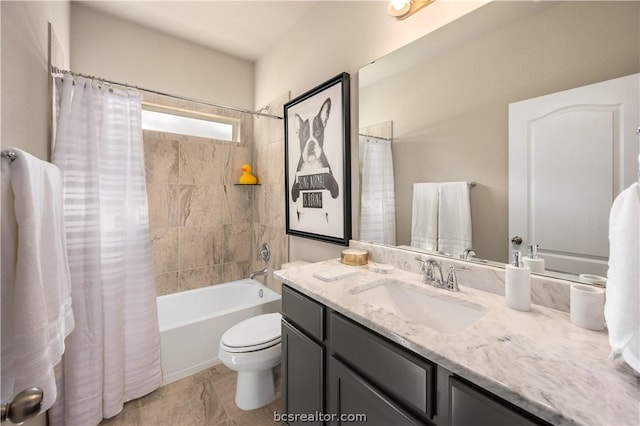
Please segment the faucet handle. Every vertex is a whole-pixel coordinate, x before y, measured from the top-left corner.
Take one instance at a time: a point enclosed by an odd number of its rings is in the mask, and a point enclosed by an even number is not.
[[[450,291],[455,292],[459,291],[458,280],[457,281],[456,269],[454,266],[450,266],[449,269],[449,273],[447,279],[446,288]]]
[[[417,256],[416,257],[415,259],[420,263],[419,271],[425,273],[427,270],[428,260],[423,259]]]

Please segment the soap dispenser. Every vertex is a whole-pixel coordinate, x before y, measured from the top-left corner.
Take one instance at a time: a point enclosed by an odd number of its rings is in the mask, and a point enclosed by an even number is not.
[[[536,273],[544,273],[545,269],[545,264],[544,259],[538,257],[538,244],[532,245],[534,244],[528,246],[528,256],[524,258],[523,262],[525,266],[529,268],[531,272]]]
[[[513,250],[513,262],[505,267],[505,293],[506,305],[513,309],[521,311],[526,311],[530,310],[531,298],[530,269],[524,266],[521,260],[521,252],[518,250]]]

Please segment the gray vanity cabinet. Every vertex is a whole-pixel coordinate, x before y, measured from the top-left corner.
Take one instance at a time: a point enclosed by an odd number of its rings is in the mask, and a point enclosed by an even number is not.
[[[418,425],[423,423],[394,403],[362,377],[343,364],[332,355],[329,361],[329,412],[335,414],[334,424],[341,425],[352,424],[361,420],[356,416],[366,415],[366,425],[376,425],[385,426],[394,425],[398,426],[407,425]]]
[[[324,413],[327,415],[316,424],[353,424],[354,418],[349,416],[364,414],[368,425],[451,425],[455,426],[532,425],[549,425],[540,419],[453,374],[446,369],[404,348],[314,300],[285,285],[282,289],[283,320],[282,325],[282,387],[283,415]],[[297,424],[292,421],[284,422],[288,424]]]
[[[389,399],[395,401],[396,407],[403,407],[414,412],[425,419],[431,419],[434,411],[435,391],[435,365],[413,355],[339,314],[331,311],[330,316],[331,344],[331,353],[352,371],[357,377],[361,377]],[[333,372],[330,368],[329,373],[333,379]]]
[[[283,286],[282,291],[282,309],[283,313],[282,328],[282,412],[285,424],[293,425],[298,424],[323,424],[323,422],[310,422],[306,419],[291,417],[291,415],[312,415],[325,412],[325,349],[324,345],[325,335],[325,307],[287,287]]]
[[[497,425],[522,426],[530,426],[544,424],[541,420],[532,418],[526,413],[521,411],[516,407],[510,407],[506,402],[493,397],[482,390],[455,377],[451,377],[449,381],[451,388],[450,396],[451,398],[451,426],[460,426]]]
[[[324,384],[324,348],[313,341],[286,321],[283,319],[282,326],[282,404],[283,414],[307,414],[320,413],[324,411],[324,398],[323,394]],[[302,424],[322,424],[322,422],[304,422],[300,419],[292,419],[284,422],[289,425]]]

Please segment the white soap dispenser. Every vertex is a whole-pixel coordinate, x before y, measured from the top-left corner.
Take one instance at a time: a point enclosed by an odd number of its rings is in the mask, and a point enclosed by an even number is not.
[[[536,273],[544,273],[545,269],[545,264],[544,259],[538,257],[538,245],[537,244],[533,245],[528,245],[528,257],[525,257],[523,261],[524,265],[529,268],[531,272]]]
[[[528,267],[524,267],[520,259],[521,255],[520,251],[514,249],[513,254],[513,263],[505,266],[505,295],[506,305],[513,309],[521,311],[530,311],[531,299],[530,270]]]

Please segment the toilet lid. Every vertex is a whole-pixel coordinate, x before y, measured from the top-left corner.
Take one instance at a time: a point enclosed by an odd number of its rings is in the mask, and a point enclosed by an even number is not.
[[[282,317],[280,313],[271,313],[256,316],[245,320],[233,326],[223,334],[221,341],[223,345],[229,348],[245,348],[259,346],[264,347],[268,343],[275,343],[280,340],[281,334],[281,319]]]

